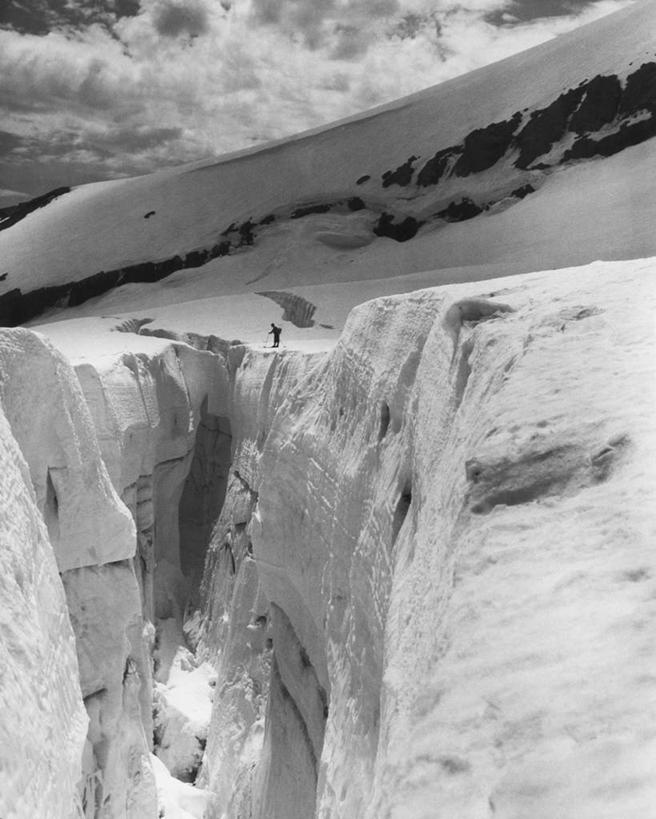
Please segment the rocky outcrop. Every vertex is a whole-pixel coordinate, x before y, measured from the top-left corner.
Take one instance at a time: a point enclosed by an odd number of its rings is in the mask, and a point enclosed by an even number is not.
[[[8,287],[0,297],[0,324],[10,326],[25,323],[52,307],[76,306],[121,285],[139,282],[156,282],[180,270],[200,267],[212,261],[253,248],[276,225],[291,220],[309,219],[327,213],[344,217],[355,211],[369,212],[371,218],[349,239],[332,230],[317,237],[325,245],[339,249],[364,246],[378,236],[404,243],[414,238],[425,224],[429,230],[441,227],[441,223],[471,219],[503,201],[505,207],[519,202],[523,196],[513,197],[512,191],[539,187],[541,179],[553,169],[581,160],[608,157],[656,136],[656,62],[646,62],[625,76],[599,74],[563,91],[553,99],[463,134],[459,143],[431,146],[422,159],[419,151],[383,173],[376,184],[367,184],[367,198],[355,194],[361,185],[372,180],[368,174],[348,182],[341,198],[316,195],[312,198],[281,202],[274,213],[237,218],[227,226],[216,224],[214,239],[182,248],[168,258],[141,261],[113,269],[92,272],[75,281],[66,281],[25,292],[11,270],[2,273]],[[67,190],[60,189],[19,207],[0,227],[9,227],[36,208],[47,204]],[[494,169],[499,178],[491,186],[486,173]],[[425,142],[425,134],[416,134],[413,139]]]
[[[35,198],[20,203],[8,209],[0,210],[0,231],[9,228],[23,219],[35,210],[46,206],[59,197],[71,191],[70,187],[59,187],[55,189]]]
[[[402,187],[408,186],[411,182],[414,171],[414,163],[420,158],[413,155],[407,159],[404,163],[394,170],[385,171],[382,176],[382,187],[385,188],[395,185]]]
[[[373,229],[375,235],[381,237],[387,237],[399,242],[409,241],[417,234],[423,223],[410,215],[400,219],[400,221],[396,221],[397,217],[393,214],[385,212],[382,213]]]

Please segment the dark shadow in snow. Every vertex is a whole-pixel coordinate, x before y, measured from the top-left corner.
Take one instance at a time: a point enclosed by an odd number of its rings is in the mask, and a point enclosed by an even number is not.
[[[295,294],[283,291],[263,291],[256,294],[262,296],[269,298],[283,308],[283,321],[288,321],[300,328],[306,328],[314,326],[313,316],[317,309],[315,305],[302,297]]]

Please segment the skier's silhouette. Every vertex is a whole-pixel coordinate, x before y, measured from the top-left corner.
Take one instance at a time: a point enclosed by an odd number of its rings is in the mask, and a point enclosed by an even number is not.
[[[276,348],[279,347],[280,335],[283,328],[276,326],[272,321],[271,325],[271,329],[268,334],[273,334],[273,340],[272,347]]]

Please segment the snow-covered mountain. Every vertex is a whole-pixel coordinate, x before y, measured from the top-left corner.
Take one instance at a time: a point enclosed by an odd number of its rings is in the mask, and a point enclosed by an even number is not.
[[[2,319],[32,326],[0,329],[0,451],[4,505],[0,520],[0,817],[24,819],[191,819],[646,819],[656,803],[656,681],[650,666],[655,610],[656,460],[654,165],[656,157],[656,5],[646,0],[541,47],[342,124],[204,165],[58,192],[14,209],[0,225]],[[262,350],[272,318],[283,326],[283,348]]]
[[[123,284],[122,303],[133,305],[134,282],[153,282],[179,270],[170,303],[178,302],[182,288],[189,298],[284,289],[294,286],[363,279],[439,269],[436,284],[473,275],[450,270],[475,267],[477,279],[504,271],[523,272],[605,259],[645,256],[656,253],[650,185],[656,127],[656,56],[652,37],[656,20],[653,3],[642,2],[532,50],[334,126],[226,158],[214,164],[179,168],[148,176],[60,190],[23,205],[0,225],[0,256],[3,260],[0,320],[7,325],[23,322],[54,306],[75,306]],[[136,288],[141,302],[149,288]]]

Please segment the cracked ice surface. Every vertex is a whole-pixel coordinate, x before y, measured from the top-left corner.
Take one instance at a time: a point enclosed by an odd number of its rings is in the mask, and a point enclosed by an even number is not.
[[[170,742],[171,764],[196,765],[208,730],[198,790],[172,780],[154,762],[161,802],[173,812],[280,819],[359,817],[370,819],[476,819],[489,816],[582,819],[647,816],[653,801],[654,732],[648,718],[656,692],[648,664],[656,569],[653,558],[654,422],[652,261],[646,259],[446,287],[368,302],[354,309],[336,346],[325,354],[291,349],[276,356],[247,346],[216,355],[166,340],[99,332],[75,363],[88,414],[68,364],[32,333],[6,330],[5,370],[17,379],[18,338],[40,366],[41,380],[72,420],[60,446],[75,468],[88,475],[73,443],[95,434],[109,478],[86,483],[105,497],[110,520],[126,518],[121,494],[137,525],[128,529],[141,569],[126,560],[64,572],[72,621],[79,634],[80,674],[92,721],[89,735],[97,765],[107,744],[113,749],[104,769],[116,799],[127,798],[134,819],[154,810],[154,785],[143,732],[149,730],[150,680],[140,614],[181,628],[184,585],[180,576],[177,501],[188,472],[204,398],[209,411],[229,419],[233,452],[225,502],[212,537],[202,587],[198,654],[169,678],[170,736],[194,734],[186,751]],[[7,398],[15,437],[28,453],[37,500],[55,536],[61,483],[43,478],[43,451],[57,455],[58,432],[40,398],[37,448],[17,399]],[[82,328],[63,323],[44,329],[62,349],[93,328],[92,319]],[[206,658],[217,668],[210,729]],[[75,401],[55,391],[63,382],[78,393]],[[41,395],[35,384],[11,393]],[[177,322],[194,321],[181,307]],[[55,363],[64,377],[48,375]]]

